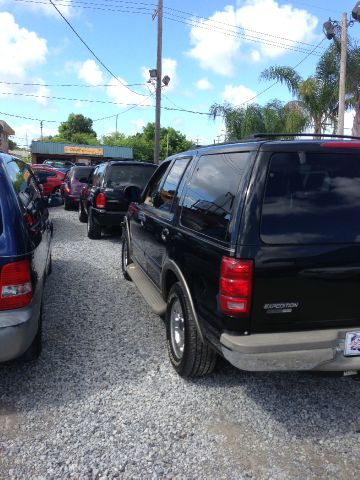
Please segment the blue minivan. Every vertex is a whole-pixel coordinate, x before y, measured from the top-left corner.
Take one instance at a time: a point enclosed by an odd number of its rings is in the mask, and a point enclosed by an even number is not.
[[[52,224],[49,218],[48,210],[39,185],[30,167],[24,161],[0,152],[0,362],[6,362],[20,357],[23,360],[32,360],[38,357],[41,351],[42,301],[45,280],[51,269],[51,250]]]

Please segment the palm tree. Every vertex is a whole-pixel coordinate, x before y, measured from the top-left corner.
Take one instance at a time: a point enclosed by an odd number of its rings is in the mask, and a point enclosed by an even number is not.
[[[236,107],[228,103],[220,104],[215,103],[210,108],[210,115],[214,120],[219,116],[224,118],[226,131],[226,136],[228,140],[236,140],[248,137],[256,133],[292,133],[302,131],[307,124],[307,119],[300,105],[296,102],[290,102],[285,105],[278,100],[274,100],[263,106],[256,104],[251,104],[246,107],[240,106]]]
[[[263,71],[260,78],[267,80],[275,80],[287,86],[292,95],[297,97],[298,104],[303,110],[313,124],[314,128],[314,134],[322,134],[329,122],[333,125],[336,121],[337,103],[337,97],[332,83],[325,77],[315,75],[311,76],[304,80],[292,67],[273,66]]]
[[[349,38],[347,49],[346,89],[346,103],[345,105],[347,109],[354,108],[355,114],[353,122],[352,133],[355,136],[360,136],[360,46]],[[333,43],[322,56],[317,67],[317,75],[328,79],[328,83],[331,84],[336,95],[338,95],[339,87],[340,53],[341,48],[339,39],[335,38]]]

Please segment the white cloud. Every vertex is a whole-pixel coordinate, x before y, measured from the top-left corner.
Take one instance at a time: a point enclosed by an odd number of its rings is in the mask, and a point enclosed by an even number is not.
[[[18,145],[23,146],[30,145],[32,140],[39,140],[41,133],[40,127],[40,123],[23,123],[19,125],[11,127],[15,130],[15,134],[12,138]],[[59,132],[56,127],[49,127],[44,121],[43,130],[43,136],[55,135]],[[55,125],[54,123],[49,125]]]
[[[206,77],[197,81],[196,84],[197,89],[205,91],[213,89],[213,86]]]
[[[243,5],[236,9],[232,6],[227,6],[221,11],[217,11],[207,20],[200,20],[200,25],[192,27],[190,31],[190,41],[192,48],[188,51],[188,55],[197,60],[202,68],[209,69],[221,75],[233,75],[236,62],[241,58],[245,58],[256,63],[261,59],[276,58],[287,52],[287,47],[295,44],[283,39],[305,42],[313,42],[315,37],[314,31],[318,22],[317,18],[306,11],[295,8],[290,5],[281,5],[275,0],[246,0]],[[309,46],[296,44],[300,48],[308,51]],[[262,39],[266,43],[260,43]]]
[[[135,104],[144,107],[152,106],[153,103],[151,99],[146,96],[139,94],[125,86],[128,83],[123,79],[119,78],[122,84],[113,78],[109,83],[109,87],[107,87],[107,93],[110,98],[115,102],[119,102],[119,108],[129,108],[129,105],[125,104]]]
[[[21,27],[16,23],[13,15],[6,12],[0,12],[0,49],[2,57],[0,64],[0,77],[3,82],[9,82],[9,84],[1,84],[1,91],[9,94],[14,93],[28,95],[36,95],[40,97],[50,96],[50,91],[45,85],[44,80],[38,77],[31,77],[31,70],[46,62],[48,52],[46,40],[40,37],[35,33]],[[48,106],[49,99],[29,97],[31,100],[36,102],[43,106]],[[16,83],[32,83],[40,85],[10,85]],[[23,100],[29,100],[23,96]]]
[[[81,66],[78,72],[78,78],[85,81],[89,85],[95,86],[104,83],[104,79],[103,74],[99,67],[94,60],[88,58]]]
[[[28,68],[35,67],[45,62],[47,50],[46,40],[37,36],[37,34],[19,26],[15,21],[14,17],[10,13],[4,12],[0,12],[0,49],[1,53],[0,74],[2,77],[6,75],[14,77],[20,77],[24,76]]]
[[[226,85],[221,95],[222,100],[230,103],[234,105],[239,105],[243,103],[247,102],[256,95],[256,92],[242,85],[236,86]]]

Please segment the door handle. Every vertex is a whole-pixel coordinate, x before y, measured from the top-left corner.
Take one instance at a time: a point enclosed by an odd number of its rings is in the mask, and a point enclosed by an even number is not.
[[[164,228],[161,233],[161,239],[165,242],[166,242],[170,232],[169,231],[167,228]]]

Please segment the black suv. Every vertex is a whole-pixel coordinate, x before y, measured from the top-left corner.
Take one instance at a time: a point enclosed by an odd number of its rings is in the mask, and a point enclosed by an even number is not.
[[[301,370],[316,370],[358,373],[360,366],[360,142],[352,140],[283,140],[258,136],[254,141],[205,147],[173,156],[163,162],[137,201],[130,206],[123,235],[122,264],[125,278],[132,279],[154,311],[165,316],[169,357],[176,371],[183,376],[196,376],[208,373],[213,369],[218,354],[240,369],[252,371]]]
[[[111,161],[97,165],[88,178],[88,184],[83,187],[80,193],[79,208],[79,220],[88,224],[88,237],[92,239],[97,239],[101,237],[101,232],[103,227],[111,227],[120,226],[128,208],[129,200],[124,198],[124,193],[127,187],[131,186],[129,194],[131,198],[131,192],[141,191],[147,183],[157,166],[153,164],[136,161]]]

